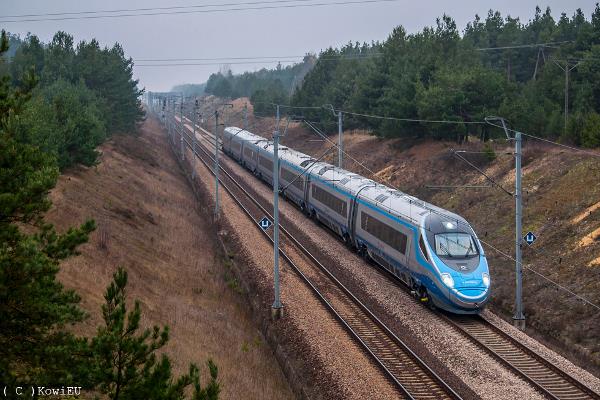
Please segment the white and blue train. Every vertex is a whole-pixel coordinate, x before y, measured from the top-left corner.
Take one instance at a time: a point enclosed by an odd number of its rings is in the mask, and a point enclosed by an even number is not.
[[[283,191],[283,195],[296,204],[308,215],[321,222],[342,238],[344,242],[365,257],[371,259],[404,282],[419,299],[437,307],[454,313],[465,314],[480,313],[490,296],[490,279],[488,265],[482,246],[474,231],[465,219],[454,213],[424,202],[414,197],[333,165],[315,160],[310,156],[280,145],[278,152],[280,160],[279,173],[280,187]],[[273,185],[273,169],[274,145],[272,141],[235,127],[226,127],[223,136],[223,151],[270,185]]]

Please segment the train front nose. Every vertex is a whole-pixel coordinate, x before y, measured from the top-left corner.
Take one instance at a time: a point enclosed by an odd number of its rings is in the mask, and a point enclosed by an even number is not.
[[[481,310],[487,302],[489,298],[489,285],[484,284],[484,279],[463,279],[461,283],[454,288],[450,292],[451,301],[459,308],[472,311]]]

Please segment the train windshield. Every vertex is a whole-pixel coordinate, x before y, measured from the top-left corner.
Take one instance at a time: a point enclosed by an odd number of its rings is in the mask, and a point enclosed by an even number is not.
[[[466,258],[478,255],[478,249],[473,238],[470,234],[462,233],[444,233],[435,235],[435,247],[437,256],[460,258]]]

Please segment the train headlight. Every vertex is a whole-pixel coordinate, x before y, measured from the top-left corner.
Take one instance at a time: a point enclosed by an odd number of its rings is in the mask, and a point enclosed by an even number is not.
[[[488,287],[490,284],[490,278],[488,274],[487,273],[483,273],[482,275],[482,279],[485,286]]]
[[[450,222],[445,222],[443,223],[445,227],[449,230],[451,230],[456,229],[456,225],[454,223]]]
[[[450,288],[453,288],[454,286],[454,281],[450,274],[448,273],[442,273],[441,276],[443,283]]]

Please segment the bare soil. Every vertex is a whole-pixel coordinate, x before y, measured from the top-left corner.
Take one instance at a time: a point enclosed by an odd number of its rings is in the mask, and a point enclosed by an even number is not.
[[[73,328],[78,333],[92,336],[101,322],[101,307],[104,291],[117,267],[122,266],[129,271],[128,300],[141,300],[143,314],[142,323],[148,326],[169,324],[171,340],[166,348],[178,373],[185,372],[190,361],[202,365],[209,356],[218,364],[223,399],[289,399],[294,397],[270,347],[253,320],[250,309],[231,272],[229,260],[219,250],[215,229],[210,220],[210,210],[197,203],[168,146],[166,138],[155,121],[149,118],[138,135],[117,136],[102,146],[101,162],[97,167],[73,169],[62,175],[57,186],[51,193],[53,206],[46,219],[62,230],[91,218],[95,219],[98,227],[87,244],[81,247],[81,254],[63,264],[59,277],[66,287],[75,289],[82,297],[82,306],[90,315],[89,319]]]

